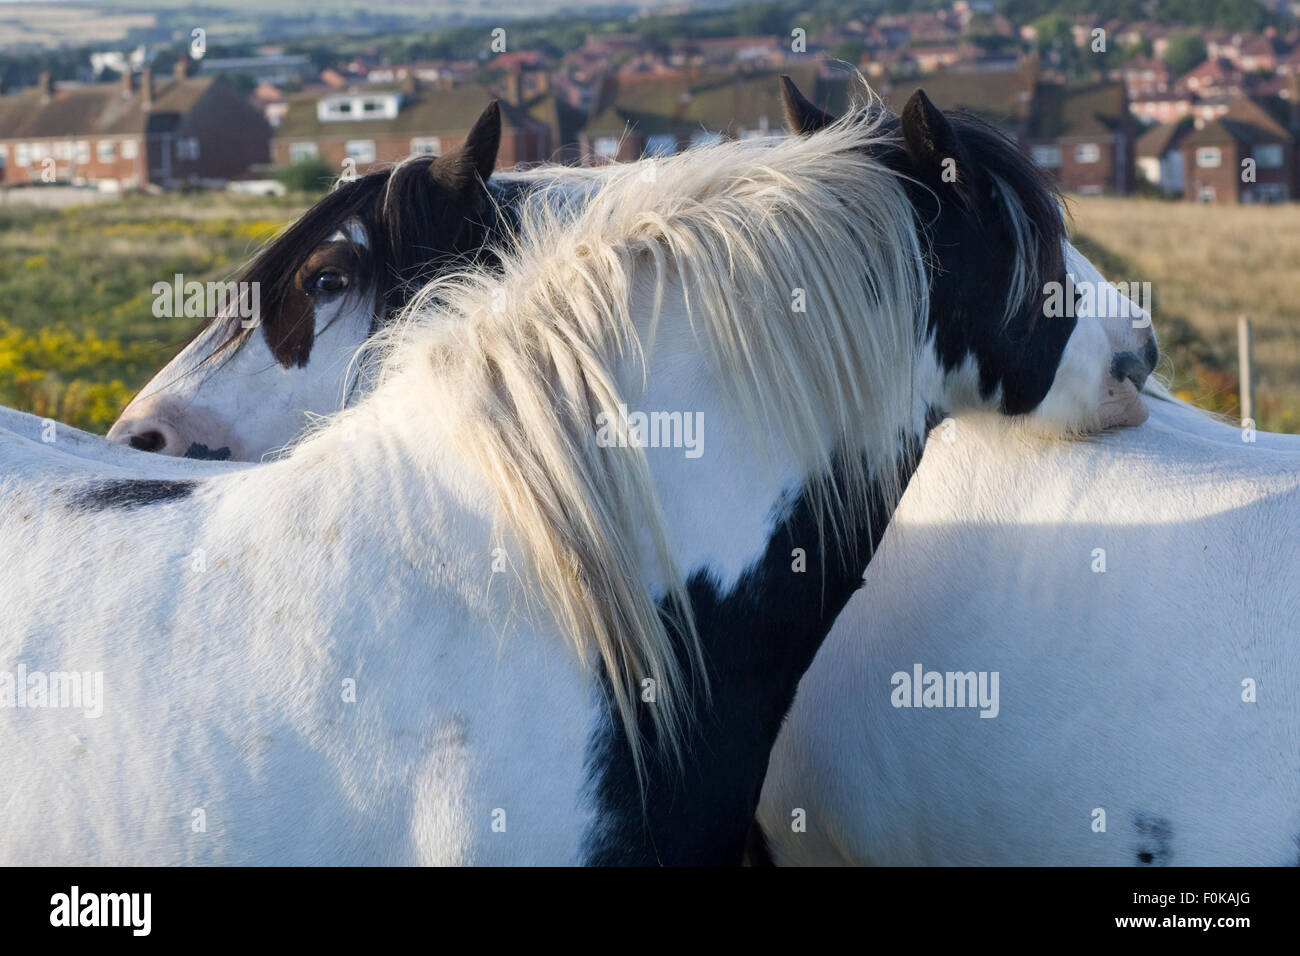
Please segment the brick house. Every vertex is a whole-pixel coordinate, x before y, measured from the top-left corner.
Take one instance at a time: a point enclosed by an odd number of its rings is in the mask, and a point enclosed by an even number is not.
[[[307,94],[291,98],[271,141],[272,160],[278,167],[317,157],[336,169],[342,169],[346,160],[351,160],[360,175],[412,155],[445,153],[458,144],[490,101],[499,99],[502,110],[502,134],[497,167],[573,159],[580,113],[551,91],[548,72],[509,72],[500,91],[476,84],[453,85],[446,80],[430,86],[408,77],[398,86],[365,86],[343,91]]]
[[[1184,197],[1199,202],[1238,203],[1283,202],[1296,195],[1296,142],[1291,133],[1262,103],[1243,96],[1221,116],[1211,121],[1198,121],[1182,140],[1180,146],[1185,172]],[[1249,168],[1254,181],[1243,173]]]
[[[1111,193],[1121,195],[1131,194],[1136,186],[1135,165],[1136,123],[1129,109],[1126,90],[1122,83],[1098,82],[1081,84],[1039,83],[1036,88],[1033,106],[1022,140],[1039,164],[1052,171],[1062,189],[1087,194]]]
[[[1050,170],[1062,189],[1084,193],[1130,194],[1135,187],[1134,146],[1137,128],[1130,113],[1124,85],[1118,81],[1069,84],[1040,80],[1032,60],[1017,71],[979,74],[949,72],[896,80],[881,86],[882,97],[897,112],[916,89],[923,88],[940,109],[965,109],[996,125],[1023,145],[1040,165]]]
[[[589,164],[634,160],[644,155],[670,155],[697,143],[722,138],[732,139],[785,133],[779,76],[784,71],[817,104],[834,113],[844,109],[844,86],[823,80],[816,65],[778,70],[753,72],[680,70],[650,75],[618,74],[607,77],[577,138],[582,162]]]
[[[1206,60],[1185,74],[1177,83],[1180,88],[1203,97],[1209,97],[1223,95],[1239,95],[1242,91],[1243,78],[1241,70],[1226,58],[1219,57]]]
[[[174,187],[189,184],[215,184],[243,176],[252,165],[268,161],[269,130],[263,118],[229,82],[218,76],[190,77],[188,61],[181,59],[172,78],[159,83],[147,67],[137,78],[128,72],[118,83],[56,86],[47,72],[37,86],[0,98],[0,183],[8,185],[45,180],[100,185],[105,188]]]
[[[1192,117],[1183,117],[1177,120],[1156,125],[1144,132],[1137,140],[1137,169],[1142,179],[1154,186],[1162,193],[1168,196],[1183,196],[1185,188],[1185,165],[1182,142],[1194,128]]]
[[[1163,124],[1177,121],[1193,114],[1198,98],[1188,91],[1167,90],[1162,92],[1140,94],[1130,98],[1130,110],[1137,119],[1145,123]]]

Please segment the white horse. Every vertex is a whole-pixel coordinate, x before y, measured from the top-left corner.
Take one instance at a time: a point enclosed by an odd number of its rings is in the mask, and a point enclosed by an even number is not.
[[[774,750],[758,816],[772,859],[780,864],[1295,865],[1300,843],[1300,756],[1297,750],[1300,612],[1300,437],[1259,433],[1220,422],[1165,395],[1144,426],[1078,444],[1029,440],[1006,418],[962,416],[940,440],[932,440],[859,591],[842,614],[806,676]],[[1071,269],[1081,281],[1099,281],[1095,268],[1076,262]]]
[[[0,737],[8,770],[0,782],[0,861],[19,862],[729,862],[738,859],[774,738],[799,676],[858,579],[937,407],[1016,410],[1045,428],[1091,429],[1140,417],[1135,380],[1115,378],[1116,354],[1095,320],[1038,321],[1041,282],[1061,270],[1059,237],[1023,161],[975,125],[950,126],[921,96],[900,127],[850,120],[816,136],[775,144],[726,144],[663,161],[655,177],[616,172],[573,222],[539,212],[523,224],[516,255],[433,287],[424,298],[439,304],[383,338],[383,373],[376,392],[320,429],[284,459],[258,466],[145,458],[118,466],[0,432],[0,606]],[[704,416],[708,449],[699,459],[647,444],[646,424],[627,408]],[[940,158],[976,155],[945,203],[915,208],[917,178],[941,196]],[[1011,296],[991,301],[980,265],[1022,279]]]

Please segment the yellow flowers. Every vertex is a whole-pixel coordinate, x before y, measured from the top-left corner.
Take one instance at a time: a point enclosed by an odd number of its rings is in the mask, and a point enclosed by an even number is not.
[[[181,274],[199,281],[235,279],[243,263],[302,210],[302,200],[227,195],[178,193],[159,196],[133,196],[114,201],[57,211],[0,205],[0,403],[97,432],[105,431],[135,391],[171,357],[196,323],[193,317],[160,318],[153,315],[153,283]]]
[[[162,354],[158,343],[136,343],[126,346],[118,338],[103,338],[90,330],[80,336],[63,327],[42,328],[32,335],[0,319],[0,404],[18,407],[43,417],[51,417],[91,431],[105,431],[134,392],[119,378],[98,382],[102,368],[125,364],[149,366]]]

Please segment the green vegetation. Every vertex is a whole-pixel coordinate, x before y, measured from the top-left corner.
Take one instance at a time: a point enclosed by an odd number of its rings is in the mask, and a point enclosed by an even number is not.
[[[134,392],[175,352],[193,328],[193,318],[154,318],[152,286],[177,274],[202,281],[232,277],[247,258],[305,206],[305,197],[269,198],[179,194],[161,198],[142,197],[66,210],[46,210],[16,205],[0,206],[0,403],[97,431],[105,430]]]
[[[291,191],[316,194],[325,192],[338,176],[335,169],[322,159],[317,158],[298,161],[280,169],[276,174],[278,179]]]
[[[1188,31],[1171,37],[1164,55],[1165,62],[1178,74],[1184,74],[1206,60],[1207,50],[1204,39],[1195,31]]]
[[[105,430],[132,394],[173,354],[192,329],[194,319],[153,317],[152,286],[177,274],[201,281],[233,278],[251,254],[311,201],[298,193],[282,199],[217,195],[143,197],[62,211],[0,206],[0,403],[94,430]],[[1265,429],[1300,432],[1300,331],[1293,317],[1300,281],[1293,264],[1300,259],[1300,207],[1212,207],[1145,200],[1082,198],[1074,200],[1075,242],[1113,281],[1151,281],[1155,322],[1165,357],[1160,368],[1183,397],[1227,415],[1237,415],[1235,324],[1237,314],[1248,313],[1255,319],[1258,422]]]

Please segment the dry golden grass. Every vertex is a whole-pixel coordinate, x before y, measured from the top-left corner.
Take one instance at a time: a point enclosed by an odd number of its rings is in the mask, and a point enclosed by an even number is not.
[[[1234,415],[1239,413],[1237,394],[1237,317],[1243,313],[1253,318],[1257,417],[1262,428],[1300,432],[1300,205],[1233,207],[1153,200],[1074,197],[1071,202],[1075,231],[1090,256],[1089,242],[1101,249],[1099,266],[1111,281],[1151,282],[1154,324],[1173,366],[1162,364],[1162,372],[1174,376],[1175,386],[1199,404]]]

